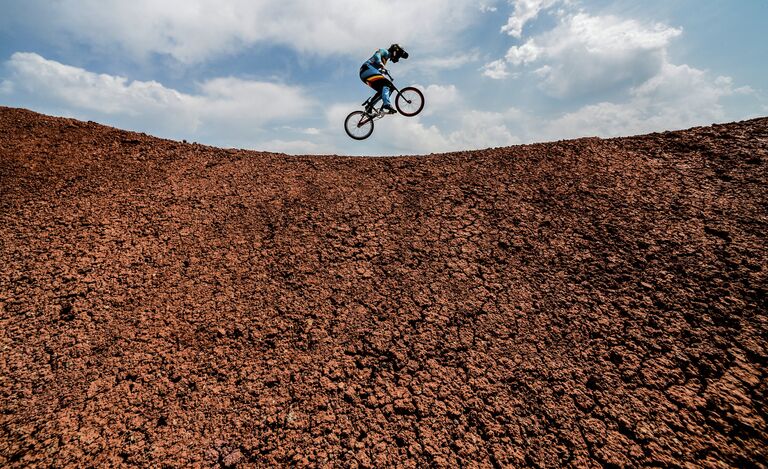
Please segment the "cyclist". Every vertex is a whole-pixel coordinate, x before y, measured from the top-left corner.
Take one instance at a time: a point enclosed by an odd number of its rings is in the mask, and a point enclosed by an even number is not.
[[[397,44],[393,44],[387,49],[379,49],[360,67],[360,78],[364,83],[372,88],[377,92],[374,98],[366,109],[366,112],[371,113],[375,104],[377,103],[379,99],[383,99],[383,110],[388,113],[397,113],[390,103],[390,94],[392,83],[383,75],[386,71],[385,66],[390,58],[396,64],[401,58],[407,59],[409,55],[406,51]]]

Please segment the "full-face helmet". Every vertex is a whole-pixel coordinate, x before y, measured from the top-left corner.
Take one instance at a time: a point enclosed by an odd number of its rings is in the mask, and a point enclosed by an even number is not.
[[[388,49],[392,62],[397,63],[401,58],[406,60],[409,56],[408,52],[403,49],[402,47],[397,44],[392,44]]]

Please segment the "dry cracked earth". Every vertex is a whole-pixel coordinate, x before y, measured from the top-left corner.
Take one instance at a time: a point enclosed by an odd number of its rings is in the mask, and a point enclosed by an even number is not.
[[[7,467],[164,466],[531,467],[766,467],[768,452],[766,416],[768,227],[768,119],[616,139],[596,138],[418,157],[370,158],[286,155],[222,149],[170,141],[74,120],[49,117],[18,109],[0,108],[0,465]]]

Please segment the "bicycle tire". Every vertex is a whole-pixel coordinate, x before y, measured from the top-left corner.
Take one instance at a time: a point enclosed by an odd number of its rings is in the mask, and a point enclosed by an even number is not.
[[[400,89],[395,101],[396,108],[401,115],[408,117],[414,116],[420,113],[423,109],[425,102],[423,94],[420,90],[414,87],[406,87],[401,89]]]
[[[348,136],[356,140],[363,140],[369,137],[373,133],[374,127],[374,122],[372,118],[362,111],[354,111],[346,117],[344,125],[345,130]],[[362,128],[362,131],[357,130]]]

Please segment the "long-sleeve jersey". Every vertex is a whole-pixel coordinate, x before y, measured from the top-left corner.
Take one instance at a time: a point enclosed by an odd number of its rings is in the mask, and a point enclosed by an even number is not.
[[[366,63],[371,65],[378,69],[385,66],[390,56],[389,51],[385,49],[380,49],[375,52],[371,58],[366,61]]]

